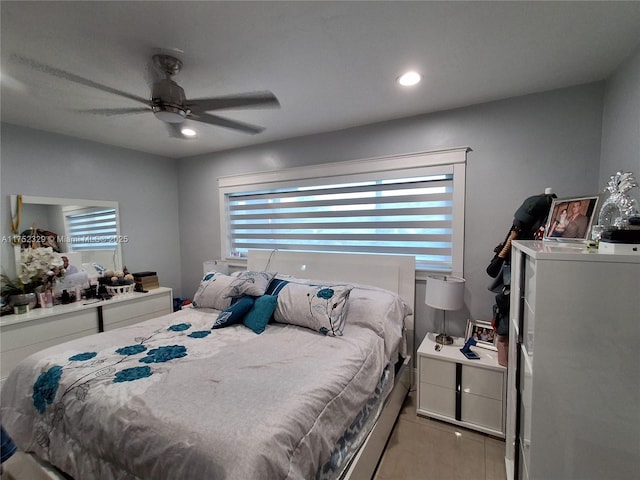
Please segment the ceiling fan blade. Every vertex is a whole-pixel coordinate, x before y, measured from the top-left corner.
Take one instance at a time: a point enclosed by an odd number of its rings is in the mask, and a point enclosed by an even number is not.
[[[264,127],[257,126],[232,120],[227,119],[213,115],[202,113],[203,114],[190,115],[190,119],[204,123],[236,130],[250,134],[256,134],[262,132]]]
[[[12,54],[10,59],[21,64],[29,67],[33,69],[59,78],[65,79],[91,88],[93,88],[110,93],[148,105],[149,101],[148,99],[141,97],[106,86],[99,83],[60,69],[55,68],[32,59],[21,56],[17,54]]]
[[[193,112],[200,113],[213,110],[244,108],[279,107],[280,105],[278,100],[273,93],[266,91],[262,92],[253,92],[244,94],[210,98],[188,100],[187,105]]]
[[[74,112],[79,113],[86,113],[99,115],[110,116],[142,113],[151,112],[153,111],[149,108],[145,108],[142,107],[138,108],[124,108],[102,109],[74,110]]]
[[[183,124],[175,123],[171,123],[165,122],[166,127],[170,136],[174,138],[185,140],[191,140],[196,137],[191,137],[187,136],[182,133]]]

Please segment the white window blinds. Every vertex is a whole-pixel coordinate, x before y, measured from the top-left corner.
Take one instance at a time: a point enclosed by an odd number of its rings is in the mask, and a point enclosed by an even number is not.
[[[238,193],[229,195],[229,228],[232,250],[243,254],[249,249],[278,249],[381,253],[416,255],[416,262],[437,270],[450,270],[452,261],[452,199],[453,189],[452,174],[427,177],[398,179],[292,188],[272,191]]]
[[[243,257],[251,249],[324,251],[415,255],[417,268],[421,270],[462,272],[462,244],[464,225],[464,177],[466,154],[465,148],[452,157],[450,150],[444,155],[423,154],[321,165],[219,179],[221,199],[223,257]]]
[[[67,233],[73,251],[94,250],[114,250],[117,246],[117,223],[116,210],[109,208],[102,208],[98,209],[85,209],[79,213],[66,214]]]

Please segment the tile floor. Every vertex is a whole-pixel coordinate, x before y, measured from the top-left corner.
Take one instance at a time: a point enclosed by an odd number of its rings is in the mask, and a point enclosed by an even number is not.
[[[504,441],[470,430],[416,415],[416,392],[411,392],[407,398],[393,431],[373,480],[506,480],[504,461],[505,446]]]

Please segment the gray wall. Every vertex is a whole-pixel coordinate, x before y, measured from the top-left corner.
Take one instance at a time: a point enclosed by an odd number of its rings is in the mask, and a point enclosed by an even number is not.
[[[592,194],[598,191],[601,124],[604,84],[597,83],[531,95],[459,109],[318,135],[296,138],[254,147],[183,159],[179,162],[180,226],[183,247],[181,259],[184,293],[195,292],[200,276],[202,260],[219,258],[220,252],[218,192],[216,179],[220,176],[347,160],[467,145],[474,150],[468,154],[467,174],[465,244],[466,310],[448,314],[451,334],[463,335],[467,317],[490,320],[493,295],[486,289],[491,280],[484,271],[493,254],[493,249],[507,234],[515,211],[526,197],[540,193],[549,185],[560,196]],[[424,280],[416,284],[416,332],[419,336],[438,327],[441,316],[434,320],[432,310],[424,306]]]
[[[170,159],[78,139],[10,125],[2,124],[2,152],[0,168],[1,178],[1,235],[9,235],[10,216],[9,195],[18,194],[98,200],[119,201],[121,233],[129,236],[129,242],[123,245],[123,261],[130,271],[156,270],[163,285],[174,288],[176,294],[181,294],[180,243],[178,228],[178,187],[176,161]],[[8,272],[13,272],[13,254],[8,244],[2,243],[2,268]]]
[[[640,48],[619,67],[615,74],[607,81],[603,114],[602,149],[600,166],[599,185],[604,188],[610,176],[619,171],[630,171],[635,174],[636,180],[640,180]],[[636,188],[635,196],[639,201],[638,194]]]

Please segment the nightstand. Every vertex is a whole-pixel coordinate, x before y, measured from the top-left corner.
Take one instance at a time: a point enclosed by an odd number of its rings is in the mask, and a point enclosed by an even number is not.
[[[437,352],[434,333],[427,333],[417,352],[418,358],[418,395],[417,414],[426,416],[490,434],[501,438],[505,438],[506,390],[506,368],[498,364],[497,351],[472,346],[473,351],[479,354],[480,358],[476,360],[467,359],[460,351],[466,340],[455,337],[453,345],[444,346]]]

